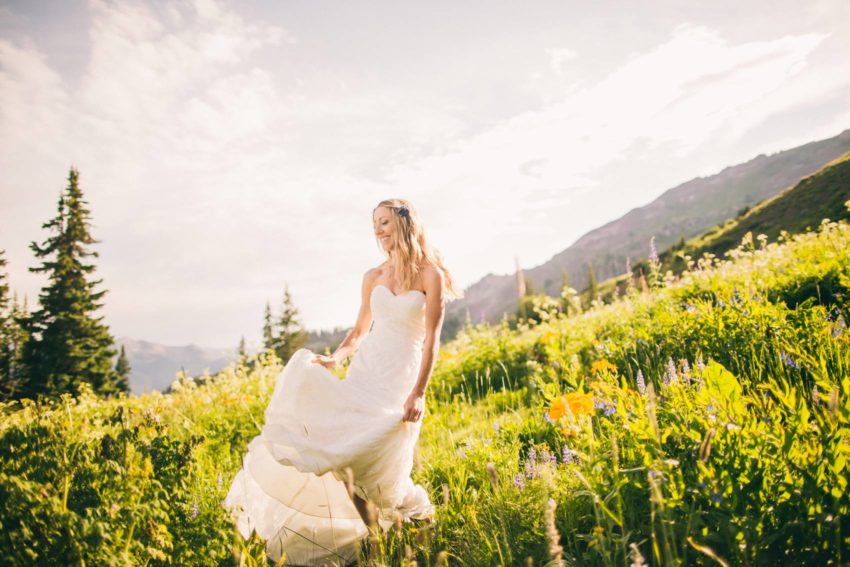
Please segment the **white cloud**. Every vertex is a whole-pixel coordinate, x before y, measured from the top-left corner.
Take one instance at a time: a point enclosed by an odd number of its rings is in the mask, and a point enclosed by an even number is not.
[[[416,92],[397,83],[374,85],[356,69],[324,68],[321,57],[281,70],[276,63],[319,50],[317,38],[301,41],[283,27],[250,22],[228,6],[208,0],[163,4],[123,4],[94,0],[90,3],[89,62],[78,78],[60,74],[34,44],[0,39],[0,198],[4,216],[0,232],[11,261],[13,287],[29,290],[31,303],[42,282],[24,271],[31,263],[25,243],[43,238],[39,224],[51,216],[70,163],[79,166],[100,243],[99,272],[110,291],[106,305],[113,332],[170,343],[235,344],[241,334],[256,334],[265,300],[277,307],[284,282],[289,283],[306,322],[313,328],[353,323],[363,270],[382,261],[371,235],[370,208],[381,199],[397,195],[415,202],[433,239],[462,284],[470,284],[489,271],[511,271],[516,254],[524,267],[543,262],[585,232],[713,163],[729,165],[730,153],[704,151],[746,135],[772,116],[848,87],[845,60],[812,67],[812,54],[835,37],[820,33],[799,33],[765,41],[733,42],[714,30],[689,24],[675,28],[667,40],[626,60],[595,84],[566,84],[589,52],[579,45],[536,50],[545,76],[515,87],[525,95],[537,88],[546,104],[474,132],[474,99],[436,97],[419,82]],[[497,60],[491,69],[474,69],[485,94],[484,76],[504,81]]]
[[[674,162],[695,154],[709,139],[741,134],[750,126],[779,109],[805,103],[820,92],[819,76],[800,81],[808,57],[828,35],[812,33],[766,41],[731,45],[713,30],[685,24],[675,29],[669,40],[646,53],[635,55],[603,80],[539,111],[525,112],[461,144],[454,153],[424,159],[414,167],[396,170],[393,182],[423,196],[436,194],[447,205],[446,219],[457,209],[475,211],[449,228],[452,243],[469,242],[468,234],[487,235],[505,255],[496,261],[503,272],[512,270],[513,253],[519,254],[524,265],[535,265],[548,259],[586,231],[642,202],[683,178],[671,177],[665,170],[683,171]],[[467,247],[463,251],[464,279],[486,270],[495,260],[481,257],[481,251]],[[640,146],[642,154],[633,160],[656,162],[657,174],[634,178],[635,165],[617,162],[622,155]],[[549,214],[542,230],[534,230],[542,194]],[[603,183],[599,173],[617,167],[623,172],[613,177],[619,184]],[[848,75],[828,81],[831,88],[847,87]],[[535,163],[532,172],[525,165]]]

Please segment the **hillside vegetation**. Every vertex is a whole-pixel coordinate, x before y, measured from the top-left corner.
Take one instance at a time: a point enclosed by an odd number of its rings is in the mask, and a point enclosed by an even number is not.
[[[700,236],[689,241],[682,247],[674,247],[660,258],[672,270],[681,271],[684,267],[683,256],[687,255],[697,259],[707,252],[721,257],[727,251],[737,247],[748,232],[754,235],[762,234],[774,241],[782,231],[795,234],[817,226],[824,218],[835,220],[850,218],[850,213],[843,204],[850,198],[850,152],[816,172],[773,198],[768,199]]]
[[[733,251],[728,260],[704,259],[676,280],[650,276],[646,293],[632,287],[616,301],[569,318],[541,303],[534,326],[466,326],[455,340],[443,346],[428,393],[415,475],[439,505],[434,527],[406,526],[363,544],[361,564],[527,565],[555,561],[565,565],[846,565],[850,533],[847,460],[850,455],[850,337],[846,322],[850,300],[850,224],[832,221],[815,231]],[[0,561],[12,565],[53,564],[59,557],[66,565],[265,565],[262,541],[241,541],[221,504],[250,438],[257,434],[282,361],[266,355],[230,367],[200,384],[186,379],[173,384],[172,393],[104,400],[89,394],[54,405],[25,401],[21,410],[7,403],[0,427]]]

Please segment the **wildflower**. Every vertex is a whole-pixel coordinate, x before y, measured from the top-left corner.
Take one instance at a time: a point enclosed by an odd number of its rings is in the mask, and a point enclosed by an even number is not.
[[[547,422],[555,424],[556,420],[551,417],[551,410],[549,411],[544,411],[544,418]]]
[[[602,372],[607,371],[613,374],[617,374],[617,367],[609,361],[604,359],[592,363],[590,372],[593,374],[598,374]]]
[[[597,409],[603,410],[605,416],[610,416],[615,413],[616,409],[614,405],[603,400],[600,400],[593,406]]]
[[[524,489],[525,485],[524,475],[521,473],[517,473],[514,477],[514,486],[520,490]]]
[[[704,372],[705,368],[705,364],[703,360],[702,355],[700,355],[697,360],[696,364],[698,372],[700,373],[700,375]]]
[[[552,401],[549,410],[547,414],[550,422],[554,422],[562,417],[566,414],[566,400],[564,396],[560,396]]]
[[[643,395],[646,391],[646,387],[644,377],[641,370],[639,368],[637,375],[636,380],[638,391]]]
[[[734,288],[733,291],[732,303],[735,305],[738,305],[742,303],[742,301],[738,291],[737,288]]]
[[[496,420],[493,424],[494,432],[496,436],[498,436],[500,432],[500,426],[498,422]],[[548,418],[548,414],[546,417]]]
[[[532,460],[528,460],[525,464],[525,476],[530,479],[538,476],[538,472],[536,466],[536,461]]]
[[[590,414],[593,409],[593,401],[591,395],[576,392],[572,392],[564,396],[566,402],[569,407],[572,414],[576,417],[578,417],[584,414]]]
[[[819,405],[820,401],[820,396],[819,391],[817,386],[815,385],[812,390],[812,396],[813,402],[815,405]]]
[[[796,370],[800,369],[800,364],[796,361],[789,355],[782,350],[780,353],[780,360],[787,366]]]
[[[677,373],[675,364],[672,359],[673,358],[668,358],[666,367],[666,371],[662,380],[662,383],[666,386],[670,385],[672,382],[677,380]]]
[[[689,304],[685,306],[685,310],[689,313],[694,313],[696,310],[696,306],[694,305]]]
[[[199,508],[197,502],[198,501],[193,501],[193,502],[191,510],[191,519],[194,520],[197,518],[199,512]]]
[[[659,258],[655,243],[655,237],[653,236],[650,241],[650,253],[648,258],[649,262],[654,264],[659,262]]]
[[[682,371],[683,377],[689,385],[691,381],[691,369],[689,363],[687,359],[682,359],[681,361]]]
[[[541,462],[544,463],[548,463],[550,459],[550,455],[548,449],[544,448],[541,452],[540,457]]]

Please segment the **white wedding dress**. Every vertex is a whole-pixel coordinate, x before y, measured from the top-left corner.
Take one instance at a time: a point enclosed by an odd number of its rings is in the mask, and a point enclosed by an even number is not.
[[[343,565],[356,559],[359,542],[369,534],[344,485],[346,466],[352,469],[356,494],[375,503],[380,512],[378,521],[385,529],[392,524],[395,510],[406,520],[430,517],[434,510],[426,490],[411,480],[414,447],[423,421],[402,422],[403,405],[417,380],[425,335],[424,292],[413,290],[397,295],[381,283],[373,288],[370,298],[374,324],[353,357],[344,381],[317,363],[313,363],[314,353],[303,348],[294,353],[278,376],[261,433],[250,442],[240,470],[233,481],[223,505],[234,513],[240,533],[247,539],[253,529],[266,541],[267,554],[277,562],[284,553],[288,565],[317,565],[336,562]]]

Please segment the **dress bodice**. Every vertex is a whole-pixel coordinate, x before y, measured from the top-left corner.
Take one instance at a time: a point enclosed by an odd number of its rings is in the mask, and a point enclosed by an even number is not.
[[[381,283],[373,287],[370,298],[370,305],[372,310],[374,322],[371,332],[380,335],[393,335],[405,337],[411,342],[421,344],[425,337],[425,294],[418,290],[411,290],[397,295]]]

